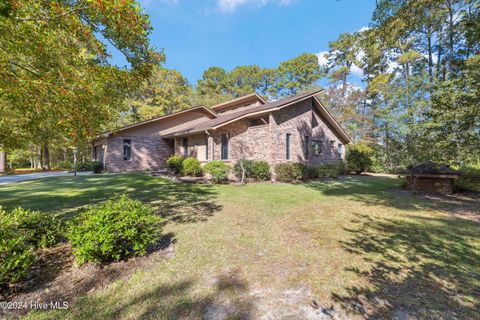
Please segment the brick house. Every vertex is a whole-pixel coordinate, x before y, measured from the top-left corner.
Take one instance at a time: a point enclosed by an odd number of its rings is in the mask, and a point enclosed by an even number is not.
[[[298,162],[314,164],[344,160],[346,144],[352,141],[324,107],[316,95],[319,91],[302,93],[288,98],[267,103],[264,99],[256,94],[251,94],[208,108],[201,106],[140,122],[100,135],[93,143],[93,156],[96,161],[101,161],[108,172],[123,172],[160,170],[164,168],[167,158],[173,154],[196,157],[202,163],[214,160],[221,160],[232,164],[242,158],[247,159],[264,160],[273,165],[286,162]]]

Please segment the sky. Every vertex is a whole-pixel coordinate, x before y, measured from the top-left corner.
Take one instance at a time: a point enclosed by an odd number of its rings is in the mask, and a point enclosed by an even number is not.
[[[375,4],[375,0],[139,0],[141,5],[150,17],[153,30],[150,36],[152,46],[164,50],[166,57],[165,67],[178,70],[194,85],[206,69],[212,66],[219,66],[229,71],[239,65],[249,65],[254,64],[267,68],[277,67],[280,62],[293,58],[305,52],[319,54],[322,63],[321,53],[328,50],[328,43],[344,32],[353,32],[368,26]],[[114,53],[114,62],[121,65],[123,60]],[[361,75],[352,70],[355,78]]]

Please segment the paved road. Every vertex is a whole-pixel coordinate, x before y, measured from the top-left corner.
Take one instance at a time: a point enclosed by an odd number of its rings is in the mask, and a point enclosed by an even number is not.
[[[68,171],[60,171],[58,172],[46,172],[34,173],[24,174],[5,176],[0,176],[0,185],[8,184],[23,181],[36,179],[43,178],[63,176],[71,176],[74,174],[72,173],[68,173]],[[85,175],[92,174],[92,172],[77,172],[77,175]]]

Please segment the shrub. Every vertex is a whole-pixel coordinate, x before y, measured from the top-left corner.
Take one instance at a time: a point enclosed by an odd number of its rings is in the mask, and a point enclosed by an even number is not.
[[[276,178],[278,181],[287,182],[296,182],[300,181],[304,179],[306,174],[306,168],[303,164],[297,163],[282,163],[284,164],[279,164],[275,166]]]
[[[228,177],[228,173],[230,169],[228,165],[223,162],[219,160],[215,160],[206,164],[204,167],[205,172],[209,173],[211,175],[213,183],[219,183],[223,181],[226,181]]]
[[[103,170],[103,165],[102,163],[98,161],[94,161],[93,163],[92,161],[92,167],[93,173],[97,174],[102,172]]]
[[[455,187],[457,190],[474,191],[480,192],[480,164],[475,164],[471,165],[466,165],[457,169],[460,171],[460,175],[459,179],[455,181]]]
[[[251,178],[252,176],[252,170],[253,162],[255,162],[251,160],[247,160],[243,159],[245,160],[238,160],[235,164],[233,168],[233,170],[235,174],[237,177],[241,177],[242,175],[241,162],[243,162],[243,166],[245,171],[245,178]]]
[[[336,163],[331,163],[321,164],[317,166],[318,176],[321,177],[326,177],[335,178],[344,173],[344,166],[343,162],[338,162]]]
[[[346,162],[347,162],[346,166],[348,171],[353,171],[357,174],[360,174],[368,170],[372,163],[373,150],[365,144],[360,143],[355,145],[349,145],[347,150],[346,157]]]
[[[270,165],[265,161],[253,161],[251,168],[251,177],[255,179],[256,180],[269,180],[270,178]]]
[[[178,174],[182,172],[183,170],[183,162],[184,158],[180,156],[176,155],[171,155],[167,160],[167,167],[175,173]]]
[[[47,247],[57,243],[60,239],[61,235],[61,225],[49,214],[38,211],[33,211],[17,208],[8,213],[0,207],[0,246],[0,285],[4,290],[7,285],[15,283],[23,277],[35,260],[34,249]]]
[[[78,172],[87,171],[92,171],[93,169],[93,167],[92,162],[77,162],[76,169]],[[70,170],[74,170],[74,163],[72,163],[72,169]]]
[[[101,263],[125,259],[133,255],[142,255],[146,253],[148,246],[156,243],[161,235],[161,218],[154,214],[154,210],[137,200],[133,200],[126,195],[123,195],[99,204],[88,207],[70,226],[68,232],[68,237],[73,247],[74,254],[79,265],[88,262]]]
[[[189,157],[189,158],[184,159],[182,163],[183,168],[183,172],[181,172],[185,175],[192,176],[201,176],[202,174],[202,169],[200,165],[200,163],[197,159],[193,157]]]

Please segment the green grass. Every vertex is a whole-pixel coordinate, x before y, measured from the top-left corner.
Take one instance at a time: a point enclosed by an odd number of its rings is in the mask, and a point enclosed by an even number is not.
[[[218,186],[174,184],[161,179],[139,174],[126,174],[51,178],[0,186],[0,205],[8,207],[20,206],[48,211],[60,218],[70,218],[82,206],[109,198],[115,193],[126,193],[153,206],[167,221],[165,231],[174,235],[175,257],[148,270],[136,272],[129,280],[118,280],[104,290],[80,297],[72,307],[64,311],[30,313],[31,318],[103,319],[114,318],[200,319],[212,312],[212,306],[226,306],[226,312],[238,317],[258,317],[268,312],[279,317],[304,306],[309,309],[312,299],[332,312],[351,318],[389,318],[402,312],[425,318],[477,318],[480,307],[480,224],[456,217],[449,212],[456,208],[419,197],[388,191],[399,186],[399,181],[391,177],[348,177],[326,182],[319,181],[297,185],[262,183],[243,186],[225,185]],[[287,299],[294,300],[289,292],[309,292],[291,307]],[[472,206],[473,214],[480,214],[478,207]]]

